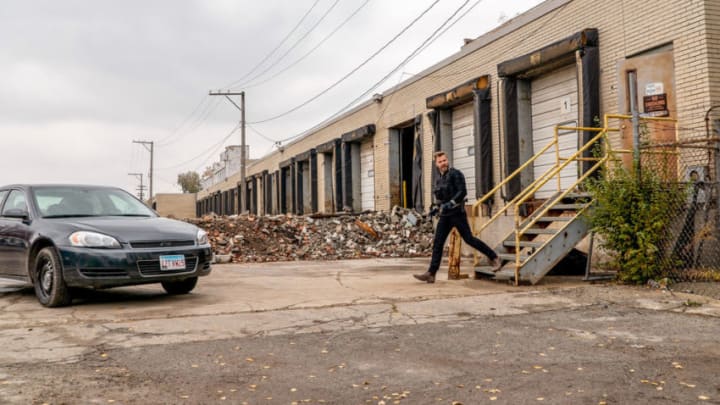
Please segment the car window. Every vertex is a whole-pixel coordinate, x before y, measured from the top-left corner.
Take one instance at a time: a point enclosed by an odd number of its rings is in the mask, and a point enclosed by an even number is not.
[[[11,190],[3,206],[2,213],[3,217],[9,210],[13,209],[27,211],[27,206],[25,197],[24,193],[18,190]]]
[[[123,212],[127,212],[131,209],[128,203],[121,198],[115,195],[112,195],[108,196],[110,201],[113,205],[114,208],[118,210]]]
[[[55,217],[115,216],[156,216],[153,212],[127,192],[119,189],[107,188],[59,187],[49,186],[47,187],[35,187],[34,192],[34,198],[41,216],[48,218]]]
[[[37,204],[36,204],[41,213],[46,213],[51,205],[59,204],[63,197],[56,195],[39,195],[41,196],[36,196],[36,200]]]
[[[6,190],[1,190],[0,193],[0,207],[2,207],[2,205],[5,195],[9,192]]]

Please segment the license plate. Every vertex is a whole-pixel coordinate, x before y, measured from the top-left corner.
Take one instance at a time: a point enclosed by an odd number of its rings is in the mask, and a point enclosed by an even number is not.
[[[185,259],[184,255],[165,255],[159,257],[160,265],[160,270],[173,270],[184,269],[186,268]]]

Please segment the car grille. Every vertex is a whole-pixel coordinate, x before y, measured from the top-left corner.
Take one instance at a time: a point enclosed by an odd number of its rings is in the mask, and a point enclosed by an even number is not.
[[[79,271],[83,276],[90,278],[104,278],[111,277],[115,278],[120,277],[128,277],[128,273],[125,269],[105,268],[80,268]]]
[[[137,268],[141,275],[145,276],[168,275],[191,272],[195,270],[198,260],[197,256],[185,256],[185,262],[186,266],[185,269],[163,270],[160,269],[160,264],[159,260],[137,260]]]
[[[170,247],[193,246],[195,245],[195,241],[191,240],[176,240],[172,241],[131,241],[130,244],[132,248],[149,248]]]

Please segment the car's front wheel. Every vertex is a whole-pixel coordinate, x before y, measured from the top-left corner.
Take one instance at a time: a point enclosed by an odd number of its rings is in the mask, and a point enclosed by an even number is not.
[[[70,293],[63,278],[62,267],[60,260],[55,249],[51,247],[45,247],[39,251],[34,260],[34,274],[33,281],[35,293],[39,301],[43,306],[50,307],[55,307],[64,306],[70,304],[72,300]]]
[[[177,281],[166,281],[161,283],[163,287],[168,294],[178,295],[179,294],[186,294],[192,291],[195,287],[197,283],[198,279],[197,277],[192,277]]]

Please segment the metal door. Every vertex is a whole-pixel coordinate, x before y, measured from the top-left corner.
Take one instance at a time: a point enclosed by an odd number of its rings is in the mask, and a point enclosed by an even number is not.
[[[452,146],[453,146],[451,166],[459,170],[464,174],[466,182],[468,204],[472,204],[475,200],[475,191],[474,146],[474,126],[473,101],[453,108],[452,115]]]
[[[559,125],[570,126],[577,126],[578,120],[578,89],[576,68],[574,64],[541,76],[532,80],[531,85],[532,133],[533,151],[539,151],[553,139],[555,126]],[[556,148],[551,148],[534,162],[533,171],[535,179],[539,178],[557,161]],[[560,157],[568,157],[578,150],[578,133],[574,131],[567,133],[561,134],[559,138]],[[578,177],[578,167],[577,162],[573,162],[561,171],[561,189],[565,189],[574,183]],[[557,181],[555,177],[536,192],[535,197],[541,199],[551,197],[557,190]]]
[[[374,166],[373,143],[372,139],[361,143],[360,148],[360,188],[361,210],[374,210]]]

